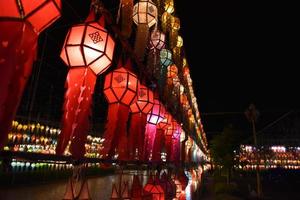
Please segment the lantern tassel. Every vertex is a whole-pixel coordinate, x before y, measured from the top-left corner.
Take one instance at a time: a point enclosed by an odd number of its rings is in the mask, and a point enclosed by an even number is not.
[[[133,6],[133,0],[121,0],[122,4],[121,15],[122,15],[121,28],[121,32],[124,38],[128,39],[130,37],[132,30],[132,24]]]
[[[109,105],[108,112],[108,119],[103,137],[105,138],[104,146],[101,152],[104,158],[111,158],[114,154],[115,153],[114,151],[116,147],[119,155],[118,159],[121,160],[128,160],[127,134],[127,124],[129,113],[129,107],[118,103],[116,103],[114,104]]]
[[[152,160],[156,162],[160,162],[161,160],[161,151],[163,146],[164,134],[164,130],[162,129],[157,128],[155,137],[153,149],[152,156]]]
[[[146,47],[148,41],[149,29],[148,25],[146,24],[139,24],[137,28],[136,37],[135,42],[134,51],[136,55],[138,60],[143,61]]]
[[[80,158],[84,155],[85,149],[84,145],[89,128],[89,119],[92,96],[96,82],[96,76],[90,68],[83,68],[71,68],[68,73],[66,81],[66,86],[67,90],[65,94],[64,111],[62,121],[62,130],[58,142],[56,149],[56,154],[62,155],[70,140],[72,140],[71,151],[74,157]]]
[[[16,112],[22,97],[23,92],[29,76],[30,76],[32,69],[32,65],[36,56],[37,38],[37,34],[32,31],[32,29],[22,22],[4,22],[0,22],[0,28],[1,32],[0,37],[0,103],[0,120],[1,124],[0,129],[0,149],[4,146],[7,140],[7,136],[12,127],[12,121],[15,117]]]
[[[151,152],[153,151],[154,141],[156,133],[156,125],[149,123],[147,123],[146,126],[145,136],[144,147],[144,161],[148,161],[151,156]]]
[[[144,137],[145,132],[145,128],[147,120],[146,115],[142,113],[133,113],[131,116],[131,121],[129,131],[128,145],[129,151],[130,160],[134,160],[136,155],[136,148],[138,151],[138,159],[141,160],[143,159],[142,154],[143,156]]]

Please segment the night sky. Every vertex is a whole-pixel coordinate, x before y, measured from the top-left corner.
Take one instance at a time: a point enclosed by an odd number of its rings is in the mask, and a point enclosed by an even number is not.
[[[294,49],[299,46],[294,42],[296,25],[293,25],[291,20],[286,17],[282,17],[283,13],[279,13],[272,7],[268,10],[264,9],[262,3],[255,9],[248,5],[242,4],[237,0],[211,0],[191,1],[175,0],[176,15],[181,19],[181,26],[180,33],[183,37],[185,50],[190,67],[195,91],[198,101],[204,127],[209,136],[221,130],[226,123],[232,123],[242,124],[241,128],[245,127],[247,123],[243,113],[250,103],[254,103],[261,112],[261,119],[257,126],[263,127],[289,110],[299,109],[300,98],[298,94],[300,82],[296,69],[299,65],[299,60],[296,60],[296,53]],[[63,17],[40,36],[39,47],[39,58],[33,71],[33,75],[30,79],[18,114],[24,116],[31,112],[34,117],[57,121],[61,114],[65,78],[68,70],[58,56],[66,34],[71,24],[77,23],[84,19],[89,9],[89,1],[77,0],[63,0]],[[99,105],[105,104],[101,93],[96,92],[95,98],[93,119],[95,123],[105,121],[105,111]],[[118,1],[103,1],[113,13],[117,10]],[[100,90],[104,77],[99,77],[96,90]],[[234,114],[218,115],[223,112],[234,112]],[[33,94],[35,84],[37,88],[35,96]],[[36,85],[37,77],[39,73],[39,81]],[[274,7],[279,8],[280,4]]]

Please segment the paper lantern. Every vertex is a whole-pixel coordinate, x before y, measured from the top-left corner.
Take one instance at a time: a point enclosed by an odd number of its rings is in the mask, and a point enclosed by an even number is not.
[[[154,103],[154,99],[153,92],[148,88],[146,86],[139,83],[138,85],[137,96],[137,101],[130,105],[131,116],[129,132],[128,146],[129,150],[129,155],[131,160],[138,158],[139,160],[143,159],[143,152],[144,142],[145,128],[147,120],[147,114],[152,108]],[[136,158],[136,156],[136,149],[138,154]]]
[[[79,158],[84,156],[86,139],[89,129],[89,117],[91,114],[91,109],[92,97],[97,77],[107,69],[110,67],[115,45],[113,40],[104,27],[104,17],[100,18],[99,22],[95,21],[94,12],[91,12],[85,23],[73,26],[67,34],[64,45],[61,52],[61,57],[70,69],[67,76],[66,83],[67,89],[65,96],[62,133],[60,134],[58,144],[56,150],[57,154],[63,154],[64,151],[70,140],[71,140],[70,150],[73,156]]]
[[[150,49],[151,50],[158,51],[162,50],[165,46],[165,34],[157,30],[153,30],[151,34],[149,47]]]
[[[167,13],[172,14],[174,11],[174,1],[172,0],[166,0],[164,4],[164,8]]]
[[[165,113],[165,109],[163,105],[159,102],[158,98],[158,94],[156,94],[156,96],[154,100],[154,104],[150,112],[148,113],[147,118],[147,122],[145,130],[144,150],[144,160],[148,160],[151,159],[151,152],[153,153],[154,142],[156,135],[156,125],[163,120],[164,115]]]
[[[40,32],[52,24],[56,19],[60,17],[61,0],[34,0],[36,1],[28,0],[20,0],[16,1],[11,0],[7,1],[0,1],[0,18],[14,19],[21,20],[28,23],[33,27],[35,32]]]
[[[31,0],[6,1],[2,0],[0,3],[0,42],[1,46],[0,51],[0,117],[1,124],[0,131],[0,149],[3,147],[7,139],[7,136],[11,128],[11,123],[14,118],[26,84],[28,79],[31,75],[32,65],[36,57],[37,42],[39,33],[53,23],[60,15],[60,0],[43,0],[29,1]]]
[[[183,41],[182,37],[178,35],[177,38],[177,42],[176,46],[178,47],[182,47],[183,45]]]
[[[168,80],[170,77],[171,79],[176,77],[178,74],[178,69],[176,65],[172,64],[173,65],[169,65],[167,68],[167,76]]]
[[[149,28],[156,24],[157,22],[157,9],[154,3],[150,0],[141,0],[137,3],[136,3],[133,9],[133,20],[137,26],[138,27],[137,29],[135,43],[134,49],[138,59],[143,60],[145,50],[148,39]]]
[[[106,71],[110,67],[113,56],[114,48],[115,44],[112,38],[104,27],[104,16],[98,22],[92,21],[87,20],[85,23],[73,26],[68,33],[65,41],[64,46],[61,52],[61,57],[66,64],[70,67],[87,67],[91,68],[94,73],[98,75]]]
[[[170,50],[166,49],[162,49],[160,52],[160,60],[163,67],[167,67],[172,64],[172,52]]]
[[[170,30],[169,32],[170,46],[172,50],[177,44],[178,34],[178,32],[180,28],[180,22],[179,18],[172,16],[170,18],[170,28],[169,26]]]
[[[165,147],[167,155],[166,157],[167,161],[170,161],[171,157],[172,149],[172,139],[173,135],[177,129],[177,124],[176,120],[173,119],[169,126],[168,125],[165,131]]]
[[[149,47],[150,51],[148,54],[147,64],[147,68],[149,72],[149,74],[153,75],[155,78],[159,80],[161,77],[161,73],[160,56],[160,52],[165,46],[165,34],[156,29],[154,29],[151,34],[151,36],[149,42]]]
[[[121,60],[118,65],[118,68],[111,72],[106,75],[104,85],[104,93],[107,100],[109,104],[108,109],[108,121],[106,125],[106,129],[104,133],[104,137],[105,141],[103,145],[101,152],[104,158],[111,158],[114,154],[115,148],[117,148],[118,158],[120,160],[128,160],[128,150],[127,127],[127,122],[129,117],[130,105],[136,102],[136,95],[138,84],[138,80],[136,75],[130,71],[131,67],[131,63],[128,59],[126,63],[123,67]]]

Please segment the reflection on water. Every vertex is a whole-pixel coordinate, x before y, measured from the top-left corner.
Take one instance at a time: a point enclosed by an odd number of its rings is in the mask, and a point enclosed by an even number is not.
[[[38,185],[17,187],[9,188],[0,188],[0,199],[11,200],[20,200],[18,199],[27,200],[58,200],[63,198],[66,188],[67,180],[59,182],[42,184]],[[93,200],[104,200],[109,199],[111,195],[112,185],[114,183],[119,183],[120,176],[118,174],[104,177],[92,178],[88,179],[88,183],[90,194]],[[137,171],[126,171],[122,177],[122,181],[128,181],[131,186],[133,174],[138,174],[144,187],[147,181],[147,172],[145,171],[137,173]],[[192,193],[197,185],[193,185],[195,182],[195,180],[192,180],[192,176],[190,172],[186,172],[187,176],[188,176],[189,180],[188,184],[185,190],[186,196],[186,200],[192,200]]]

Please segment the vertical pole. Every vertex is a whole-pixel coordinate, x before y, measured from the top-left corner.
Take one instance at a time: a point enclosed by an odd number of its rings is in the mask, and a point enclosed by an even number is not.
[[[257,188],[257,192],[258,198],[261,198],[262,197],[261,184],[260,176],[259,171],[259,163],[258,148],[256,135],[256,131],[255,122],[254,118],[251,119],[252,125],[253,134],[255,149],[256,147],[256,155],[255,153],[256,161],[256,174]]]

